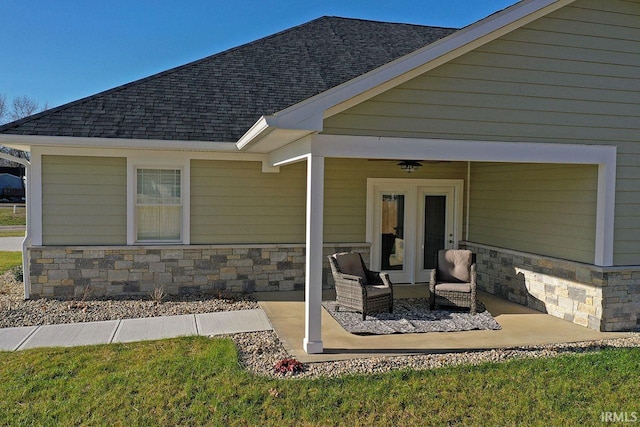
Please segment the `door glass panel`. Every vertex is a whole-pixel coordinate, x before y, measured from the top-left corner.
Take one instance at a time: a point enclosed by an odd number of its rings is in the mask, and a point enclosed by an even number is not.
[[[381,237],[381,266],[382,270],[404,270],[404,245],[405,195],[399,194],[382,194]]]
[[[424,269],[430,269],[435,268],[435,258],[438,251],[445,248],[446,228],[446,196],[425,196],[424,227],[424,254],[423,265]]]

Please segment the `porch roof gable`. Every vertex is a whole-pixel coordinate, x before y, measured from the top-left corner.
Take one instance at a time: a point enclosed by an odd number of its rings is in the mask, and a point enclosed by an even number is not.
[[[477,48],[576,1],[574,0],[524,0],[506,9],[491,15],[459,31],[355,78],[273,114],[261,117],[236,143],[239,149],[255,152],[268,153],[310,134],[323,131],[323,120],[352,107]]]

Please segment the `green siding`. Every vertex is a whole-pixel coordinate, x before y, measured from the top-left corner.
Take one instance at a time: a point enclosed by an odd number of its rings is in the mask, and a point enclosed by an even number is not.
[[[350,243],[366,241],[366,208],[367,178],[401,178],[424,179],[466,179],[467,173],[467,163],[455,162],[424,163],[423,167],[418,171],[410,174],[401,170],[397,165],[397,161],[356,159],[336,159],[330,158],[325,161],[325,201],[324,234],[325,242],[341,242]]]
[[[470,241],[589,263],[593,263],[594,257],[596,212],[597,167],[582,165],[551,165],[484,163],[473,163],[471,170]]]
[[[306,163],[302,162],[281,168],[280,174],[261,173],[261,164],[257,162],[238,162],[193,160],[191,164],[191,241],[195,244],[254,243],[303,243],[305,238]],[[443,163],[426,164],[419,172],[409,175],[398,168],[394,161],[377,161],[338,159],[328,158],[325,163],[324,242],[363,243],[366,239],[366,202],[367,178],[420,178],[465,179],[467,163]]]
[[[259,162],[191,160],[191,243],[196,244],[269,243],[304,243],[305,227],[306,179],[306,163],[300,163],[280,168],[280,173],[263,173]]]
[[[126,244],[126,194],[127,190],[126,179],[126,158],[58,156],[46,155],[42,157],[43,209],[43,245],[107,245]]]
[[[640,160],[640,28],[640,2],[619,0],[579,0],[572,4],[359,105],[326,120],[324,133],[352,135],[396,136],[402,137],[613,145],[618,147],[618,170],[616,200],[614,258],[615,265],[640,265],[640,174],[636,170]],[[574,247],[565,249],[563,258],[584,259],[582,243],[573,239]],[[541,246],[533,251],[547,255],[556,254],[556,249]]]

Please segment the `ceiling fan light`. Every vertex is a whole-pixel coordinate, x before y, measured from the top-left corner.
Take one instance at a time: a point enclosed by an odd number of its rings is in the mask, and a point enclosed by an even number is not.
[[[404,160],[400,162],[399,161],[398,166],[400,166],[400,168],[408,173],[410,173],[418,170],[422,165],[420,162],[411,160]]]

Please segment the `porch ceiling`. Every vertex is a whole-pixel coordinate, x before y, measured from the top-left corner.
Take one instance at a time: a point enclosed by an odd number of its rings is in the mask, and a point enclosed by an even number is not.
[[[333,135],[314,134],[275,150],[267,154],[267,165],[272,166],[280,166],[314,158],[334,157],[339,158],[370,158],[400,160],[428,160],[451,161],[496,162],[565,164],[586,164],[598,166],[597,216],[596,227],[595,264],[601,266],[613,266],[613,251],[616,183],[617,147],[593,145],[515,142],[428,139]]]

